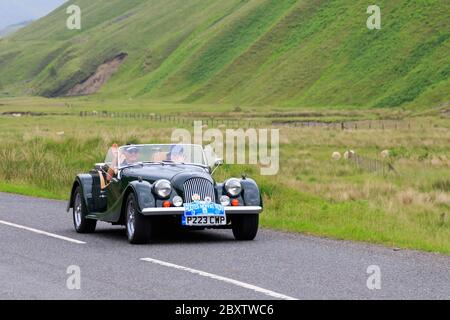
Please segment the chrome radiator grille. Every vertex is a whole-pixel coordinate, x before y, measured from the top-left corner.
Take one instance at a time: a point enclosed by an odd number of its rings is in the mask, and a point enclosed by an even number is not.
[[[196,194],[200,196],[200,201],[204,201],[206,197],[210,197],[212,202],[216,202],[215,197],[214,187],[212,183],[208,180],[203,178],[194,178],[187,180],[184,184],[184,192],[185,202],[188,203],[193,202],[192,195]]]

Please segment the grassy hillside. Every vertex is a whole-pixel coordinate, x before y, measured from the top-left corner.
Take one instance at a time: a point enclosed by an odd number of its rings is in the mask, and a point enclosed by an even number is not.
[[[20,29],[24,27],[32,22],[32,20],[28,20],[30,21],[23,21],[23,22],[11,25],[8,26],[2,29],[0,29],[0,38],[3,37],[5,37],[12,34]]]
[[[78,0],[68,2],[78,4],[82,10],[82,31],[69,31],[65,26],[67,5],[18,32],[10,38],[0,40],[0,95],[19,95],[28,94],[48,96],[62,95],[92,74],[100,64],[122,53],[128,53],[128,59],[97,95],[111,98],[140,97],[163,101],[290,107],[434,107],[450,102],[450,21],[448,17],[450,2],[445,0],[410,1],[406,0],[377,0],[382,10],[382,30],[367,30],[366,23],[368,2],[359,0],[229,0],[225,1],[207,0]]]

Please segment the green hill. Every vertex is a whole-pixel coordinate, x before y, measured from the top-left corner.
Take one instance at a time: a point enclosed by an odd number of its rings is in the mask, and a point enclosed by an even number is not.
[[[23,22],[11,25],[8,26],[0,30],[0,38],[3,37],[5,37],[12,34],[20,29],[24,27],[32,22],[32,20],[28,20],[30,21],[23,21]]]
[[[382,12],[382,30],[369,30],[366,26],[368,2],[359,0],[222,0],[79,0],[68,2],[78,4],[82,10],[82,31],[68,30],[66,26],[66,4],[48,16],[35,22],[8,38],[0,40],[0,91],[16,95],[26,94],[48,96],[65,95],[76,85],[93,75],[101,64],[123,54],[128,55],[119,68],[96,95],[110,97],[139,97],[180,102],[208,102],[253,105],[263,105],[315,107],[431,107],[450,102],[450,2],[446,0],[377,0]]]

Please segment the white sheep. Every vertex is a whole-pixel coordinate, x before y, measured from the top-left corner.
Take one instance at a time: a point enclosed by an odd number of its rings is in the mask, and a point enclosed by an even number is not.
[[[382,159],[386,159],[389,158],[390,154],[390,151],[388,150],[383,150],[380,154],[380,155]]]
[[[342,156],[341,155],[339,152],[333,152],[332,155],[332,159],[336,161],[340,160]]]
[[[353,150],[349,150],[344,153],[344,158],[347,160],[353,158],[356,154],[357,153]]]

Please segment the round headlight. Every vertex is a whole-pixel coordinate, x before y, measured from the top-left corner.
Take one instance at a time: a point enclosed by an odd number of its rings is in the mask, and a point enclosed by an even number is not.
[[[154,191],[159,197],[163,198],[167,198],[171,194],[172,188],[170,181],[163,179],[157,181],[154,186]]]
[[[225,188],[228,194],[233,197],[238,195],[241,193],[242,187],[241,183],[238,179],[234,178],[227,180],[227,182],[225,184]]]
[[[223,194],[220,198],[220,202],[222,206],[228,206],[230,203],[230,198],[228,196],[224,195]]]
[[[172,201],[175,207],[181,207],[183,204],[183,199],[179,196],[175,196]]]

